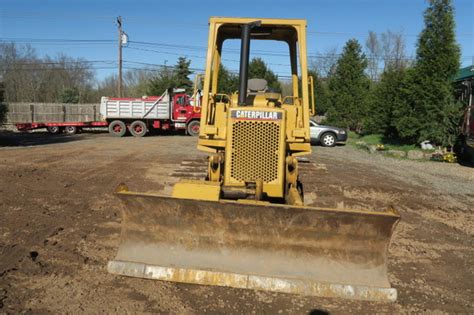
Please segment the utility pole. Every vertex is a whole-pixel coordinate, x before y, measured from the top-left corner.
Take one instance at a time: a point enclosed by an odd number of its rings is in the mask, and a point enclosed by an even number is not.
[[[118,91],[118,97],[122,97],[122,33],[122,19],[120,15],[117,19],[118,31],[118,83],[117,87]]]

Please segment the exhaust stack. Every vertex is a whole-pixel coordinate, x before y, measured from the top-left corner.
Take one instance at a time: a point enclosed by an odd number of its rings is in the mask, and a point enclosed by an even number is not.
[[[239,72],[239,89],[238,106],[246,106],[246,100],[248,77],[249,58],[250,48],[250,35],[252,28],[261,26],[261,21],[255,21],[250,23],[242,25],[241,42],[240,67]]]

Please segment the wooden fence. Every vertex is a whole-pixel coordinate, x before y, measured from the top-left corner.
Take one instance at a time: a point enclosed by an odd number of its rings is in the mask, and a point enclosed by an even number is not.
[[[4,104],[7,108],[6,124],[41,122],[77,122],[81,121],[85,122],[96,121],[100,120],[99,114],[100,104],[72,104],[50,103],[10,103]]]

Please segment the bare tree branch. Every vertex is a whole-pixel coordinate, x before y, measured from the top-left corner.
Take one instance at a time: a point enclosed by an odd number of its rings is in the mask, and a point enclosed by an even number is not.
[[[369,77],[372,81],[377,81],[379,77],[379,60],[381,49],[379,40],[376,33],[372,31],[369,31],[369,35],[367,39],[365,44],[367,53],[369,57],[368,58],[368,65],[367,70]]]

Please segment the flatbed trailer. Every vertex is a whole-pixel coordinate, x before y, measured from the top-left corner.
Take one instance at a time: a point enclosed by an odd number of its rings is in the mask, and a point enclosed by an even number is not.
[[[28,131],[45,128],[49,133],[54,134],[58,134],[64,132],[67,134],[74,134],[81,131],[83,127],[84,128],[91,128],[108,127],[108,121],[93,121],[91,122],[53,122],[23,123],[19,123],[15,124],[17,130],[22,131]]]

